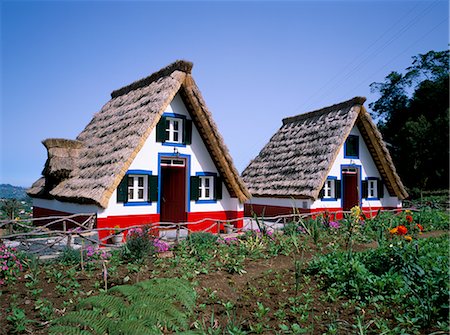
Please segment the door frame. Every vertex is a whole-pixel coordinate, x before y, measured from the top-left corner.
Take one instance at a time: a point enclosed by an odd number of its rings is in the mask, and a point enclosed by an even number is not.
[[[362,205],[362,165],[352,164],[344,164],[340,166],[341,182],[341,207],[343,210],[344,198],[345,196],[344,187],[343,170],[349,168],[356,169],[357,173],[357,184],[359,185],[358,190],[358,205],[361,209]]]
[[[185,196],[186,202],[186,213],[190,213],[190,180],[189,176],[191,175],[191,167],[190,160],[191,156],[186,154],[173,153],[163,153],[159,152],[158,155],[158,197],[157,210],[157,214],[161,215],[161,204],[162,182],[162,174],[161,159],[168,158],[179,158],[185,160],[186,180],[186,192]]]

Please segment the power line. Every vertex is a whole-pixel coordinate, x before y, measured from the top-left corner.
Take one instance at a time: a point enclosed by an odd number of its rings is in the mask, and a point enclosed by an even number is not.
[[[374,76],[380,72],[395,60],[404,54],[415,45],[420,41],[426,37],[435,30],[441,25],[448,20],[448,16],[433,27],[433,28],[429,30],[423,35],[412,43],[406,48],[401,52],[391,59],[376,71],[370,75],[368,76],[351,90],[349,91],[353,91],[357,88],[366,83],[369,79],[374,77]]]
[[[368,61],[378,54],[388,46],[398,39],[402,35],[413,26],[422,18],[440,1],[436,0],[417,14],[389,38],[374,50],[367,55],[364,55],[387,35],[415,10],[419,5],[415,6],[399,20],[386,30],[359,55],[350,62],[340,71],[324,85],[307,99],[306,102],[294,109],[295,114],[301,107],[305,108],[311,106],[313,101],[321,99],[326,96],[339,85],[357,73],[360,69],[368,64]],[[340,78],[339,82],[332,84],[339,78]],[[355,66],[354,64],[359,60],[359,61]]]

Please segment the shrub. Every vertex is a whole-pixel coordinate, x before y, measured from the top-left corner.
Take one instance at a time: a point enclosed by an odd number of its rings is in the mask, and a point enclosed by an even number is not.
[[[8,247],[4,244],[0,244],[0,285],[5,285],[15,281],[19,275],[19,274],[23,269],[22,260],[21,262],[20,255],[16,248]]]
[[[126,243],[122,247],[121,251],[121,255],[122,259],[126,261],[143,262],[150,255],[154,254],[155,248],[153,243],[154,237],[150,233],[149,227],[144,227],[142,228],[135,228],[128,231]]]

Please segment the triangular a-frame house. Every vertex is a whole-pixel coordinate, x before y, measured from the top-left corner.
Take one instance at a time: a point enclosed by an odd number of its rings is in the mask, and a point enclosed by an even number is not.
[[[342,212],[359,205],[365,211],[375,212],[379,209],[401,208],[401,201],[408,195],[395,169],[391,157],[379,131],[363,105],[366,99],[362,97],[356,97],[347,101],[315,111],[284,119],[281,127],[273,136],[268,143],[241,174],[253,198],[246,204],[246,214],[257,213],[269,216],[292,213],[293,209],[303,212],[314,212],[319,211]]]
[[[27,192],[33,199],[34,218],[56,214],[97,213],[97,227],[127,226],[157,222],[193,222],[208,218],[215,220],[229,220],[243,217],[243,203],[249,198],[249,194],[233,164],[230,154],[191,74],[192,62],[178,61],[145,78],[112,92],[112,99],[105,104],[75,140],[57,139],[48,139],[43,142],[48,151],[48,158],[41,176]],[[211,225],[211,221],[206,221],[201,224],[189,228],[199,230]]]

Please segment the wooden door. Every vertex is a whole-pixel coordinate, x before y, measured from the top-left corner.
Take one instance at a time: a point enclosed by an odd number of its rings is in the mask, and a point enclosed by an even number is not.
[[[343,211],[347,211],[354,207],[359,205],[358,177],[357,171],[343,171],[342,177],[343,179]]]
[[[161,189],[160,220],[163,222],[186,222],[186,167],[161,166]]]

